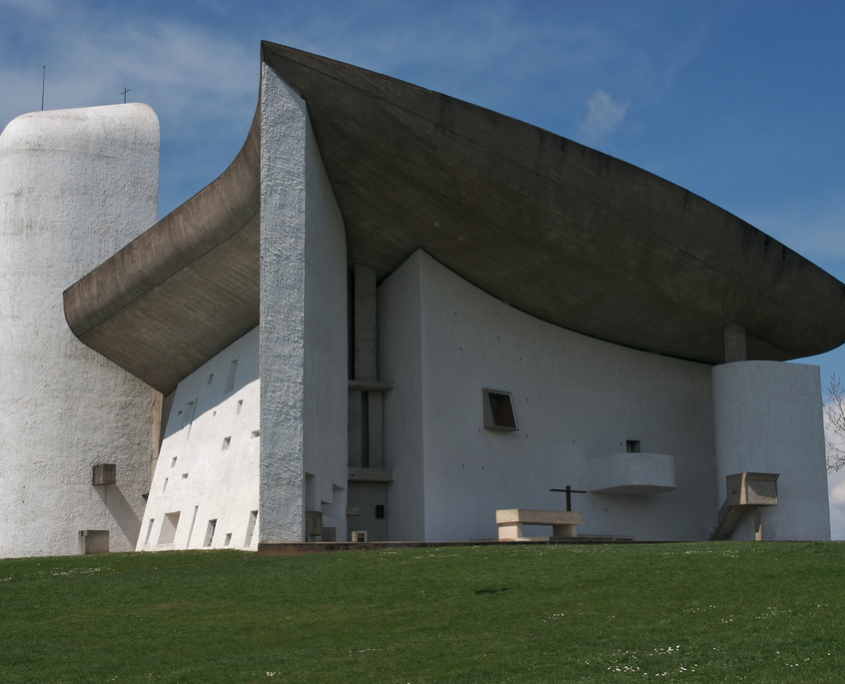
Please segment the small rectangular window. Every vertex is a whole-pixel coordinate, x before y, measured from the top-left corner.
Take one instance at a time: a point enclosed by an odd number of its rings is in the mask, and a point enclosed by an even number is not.
[[[207,530],[203,545],[205,547],[211,547],[216,527],[217,519],[213,519],[208,521]]]
[[[385,505],[375,505],[375,519],[385,519]]]
[[[640,453],[641,451],[640,444],[640,440],[626,440],[626,453]]]
[[[494,390],[483,389],[484,427],[488,429],[511,430],[517,430],[518,428],[514,409],[510,392]]]
[[[258,513],[258,509],[250,512],[249,516],[248,523],[244,545],[248,548],[251,546],[252,541],[255,527],[257,521]]]

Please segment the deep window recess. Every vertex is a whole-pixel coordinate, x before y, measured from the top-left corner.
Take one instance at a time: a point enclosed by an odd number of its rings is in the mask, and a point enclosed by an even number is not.
[[[228,393],[233,391],[236,377],[238,361],[237,358],[230,363],[228,371],[225,385],[224,389],[224,393]]]
[[[518,426],[510,392],[495,390],[483,389],[484,419],[484,427],[488,429],[513,430],[517,430]]]
[[[640,440],[626,440],[626,453],[640,453],[641,451],[640,444]]]
[[[160,533],[158,544],[160,545],[173,543],[178,526],[180,516],[180,512],[174,512],[165,514]]]
[[[208,520],[208,524],[206,534],[203,545],[205,547],[211,547],[213,539],[217,522],[217,519]]]
[[[385,505],[375,505],[375,519],[385,519]]]

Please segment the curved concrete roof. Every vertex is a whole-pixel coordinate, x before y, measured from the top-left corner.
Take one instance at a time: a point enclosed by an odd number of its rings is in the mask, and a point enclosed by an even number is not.
[[[724,327],[730,323],[746,327],[748,358],[783,360],[818,354],[845,343],[845,285],[772,238],[711,203],[671,183],[617,159],[506,116],[369,71],[271,43],[262,43],[262,59],[306,100],[315,135],[346,226],[349,260],[374,267],[384,277],[420,248],[486,292],[546,321],[618,344],[707,363],[724,361]],[[243,150],[219,179],[64,293],[68,323],[81,340],[164,392],[212,355],[258,323],[259,124],[255,121]]]

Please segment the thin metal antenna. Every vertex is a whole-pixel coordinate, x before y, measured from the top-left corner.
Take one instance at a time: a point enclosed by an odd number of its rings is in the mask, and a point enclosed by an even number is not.
[[[42,89],[42,94],[41,111],[45,110],[44,109],[45,90],[46,78],[46,65],[43,65]]]
[[[125,87],[123,92],[122,93],[124,97],[124,105],[127,101],[126,96],[128,92],[129,92],[132,90]]]

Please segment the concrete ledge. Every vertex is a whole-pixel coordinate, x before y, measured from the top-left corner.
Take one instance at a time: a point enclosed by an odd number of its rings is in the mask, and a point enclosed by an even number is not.
[[[348,470],[348,480],[359,482],[392,482],[394,479],[394,470],[386,468],[376,468],[350,467]]]
[[[393,389],[393,385],[394,384],[374,381],[354,380],[349,380],[349,390],[384,392]]]
[[[674,490],[676,486],[676,477],[673,456],[667,454],[645,453],[630,453],[624,452],[605,455],[588,459],[588,468],[591,485],[589,489],[591,493],[638,495],[650,495]]]

